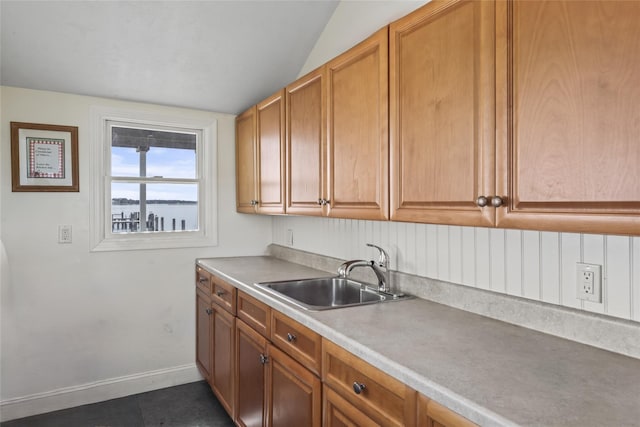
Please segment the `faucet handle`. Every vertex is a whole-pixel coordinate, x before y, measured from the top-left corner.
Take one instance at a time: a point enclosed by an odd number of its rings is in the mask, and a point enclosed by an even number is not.
[[[389,256],[387,252],[382,248],[376,245],[369,243],[365,244],[369,247],[372,247],[378,249],[379,253],[378,265],[381,267],[388,268],[389,262]]]

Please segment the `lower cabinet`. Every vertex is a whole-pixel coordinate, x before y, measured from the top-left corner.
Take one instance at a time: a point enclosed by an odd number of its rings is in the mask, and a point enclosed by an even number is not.
[[[337,426],[442,427],[471,427],[475,424],[416,391],[296,321],[212,275],[206,280],[207,272],[200,271],[196,277],[197,286],[196,293],[196,363],[220,402],[239,427]]]

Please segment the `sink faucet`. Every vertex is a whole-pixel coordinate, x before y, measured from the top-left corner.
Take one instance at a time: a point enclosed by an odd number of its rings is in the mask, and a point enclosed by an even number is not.
[[[378,246],[368,243],[367,246],[376,248],[379,252],[379,257],[378,261],[353,260],[345,262],[339,267],[338,271],[339,277],[347,278],[352,270],[357,267],[371,267],[376,275],[378,282],[378,290],[381,292],[390,292],[389,279],[389,255],[385,250]]]

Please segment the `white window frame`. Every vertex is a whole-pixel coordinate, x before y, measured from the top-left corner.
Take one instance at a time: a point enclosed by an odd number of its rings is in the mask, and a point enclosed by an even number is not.
[[[215,181],[217,160],[217,120],[202,120],[181,116],[170,116],[146,111],[93,106],[91,110],[91,176],[92,180],[91,215],[90,221],[91,251],[113,251],[217,246],[217,186]],[[196,168],[200,182],[198,189],[198,229],[194,231],[113,233],[111,227],[111,142],[108,136],[107,122],[120,122],[134,126],[154,126],[197,131],[202,134],[197,143],[197,164]]]

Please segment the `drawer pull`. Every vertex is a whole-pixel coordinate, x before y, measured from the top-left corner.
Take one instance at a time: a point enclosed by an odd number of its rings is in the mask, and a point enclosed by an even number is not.
[[[225,293],[226,292],[222,290],[218,290],[217,292],[216,290],[216,294],[218,297],[222,297]]]
[[[208,282],[208,279],[205,277],[200,277],[199,279],[199,283],[202,283],[203,284]]]
[[[210,308],[208,308],[204,311],[206,311],[207,315],[211,315],[213,312],[214,311]]]
[[[287,333],[287,341],[291,343],[295,341],[296,341],[297,337],[294,335],[290,333]]]
[[[353,389],[355,393],[359,395],[360,394],[364,391],[366,387],[365,384],[361,383],[358,383],[357,381],[353,383]]]

